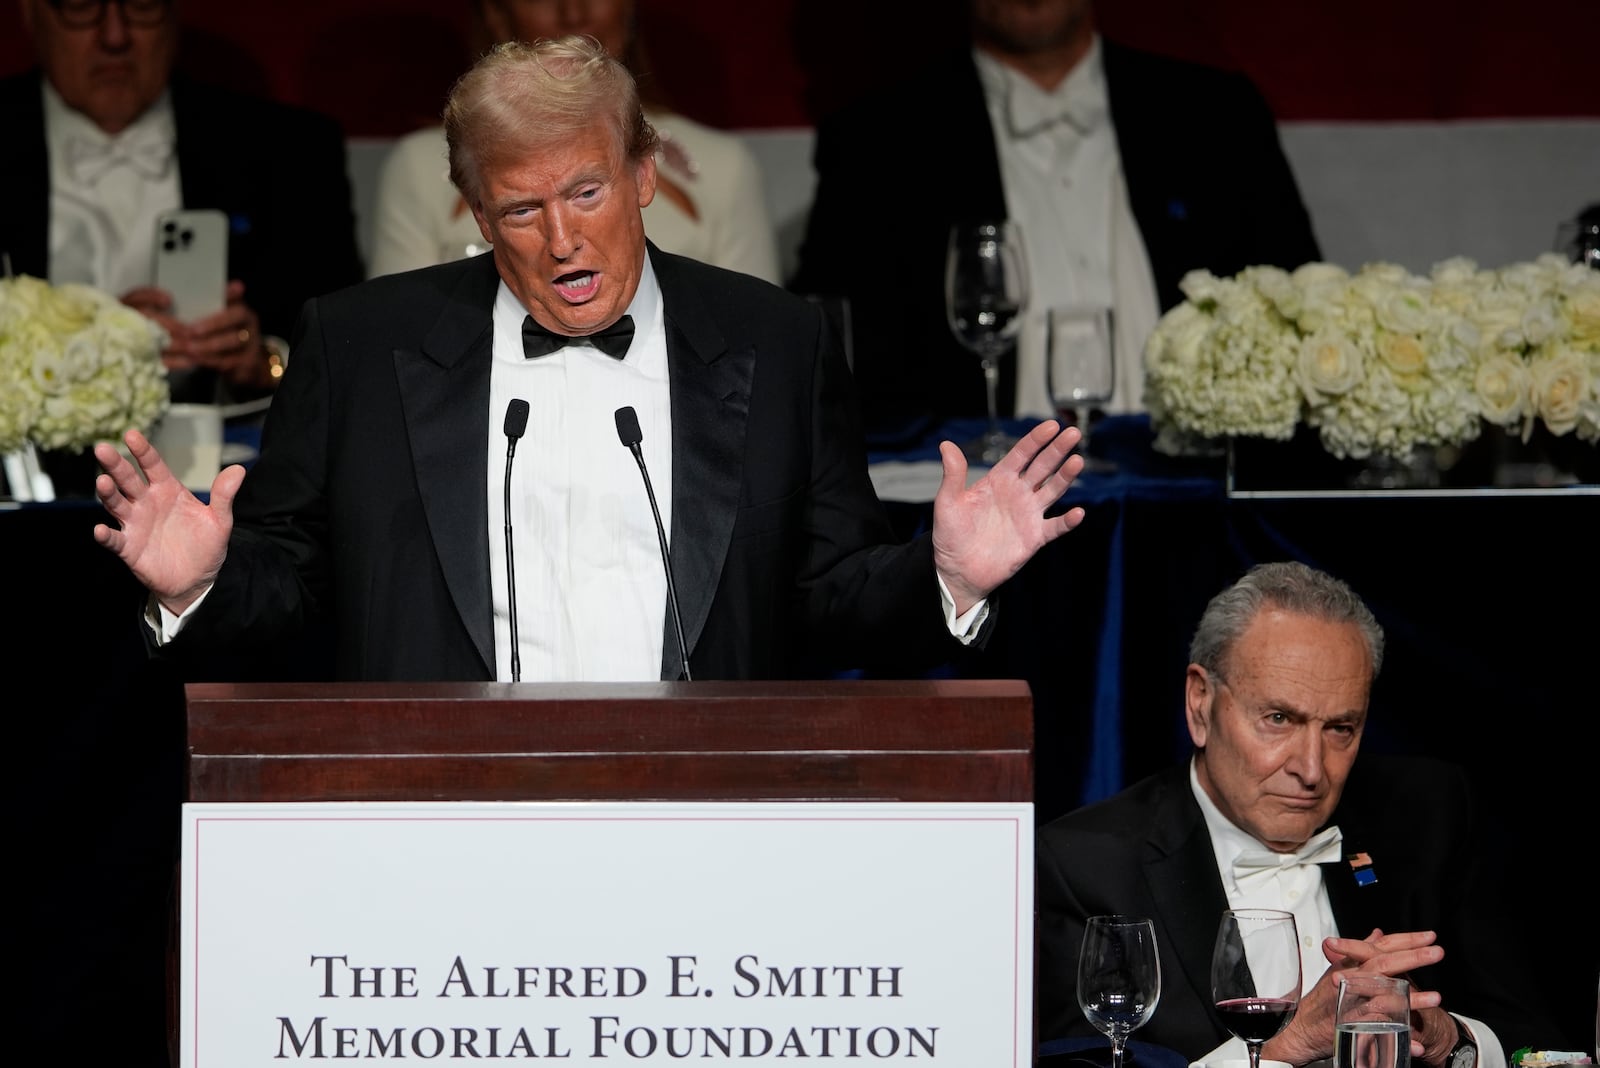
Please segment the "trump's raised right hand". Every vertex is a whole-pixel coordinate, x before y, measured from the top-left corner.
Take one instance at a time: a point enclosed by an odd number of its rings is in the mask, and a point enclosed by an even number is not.
[[[104,441],[94,445],[94,455],[104,471],[96,480],[96,496],[116,524],[96,524],[92,534],[99,544],[114,552],[169,611],[179,615],[210,587],[222,565],[233,523],[232,503],[246,473],[238,464],[223,469],[212,483],[209,505],[202,502],[181,483],[143,434],[131,429],[123,437],[134,464],[113,445]]]

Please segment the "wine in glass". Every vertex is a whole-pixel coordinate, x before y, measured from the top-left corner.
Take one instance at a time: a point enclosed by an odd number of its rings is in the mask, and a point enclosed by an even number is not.
[[[979,357],[985,380],[988,426],[980,438],[963,446],[969,461],[991,465],[1001,459],[1016,440],[1003,433],[999,422],[997,392],[1001,357],[1013,351],[1029,300],[1027,265],[1019,229],[1008,220],[953,225],[950,232],[946,258],[945,295],[947,322],[957,340]]]
[[[1078,426],[1081,436],[1078,450],[1084,458],[1086,471],[1110,472],[1116,470],[1116,464],[1091,454],[1090,435],[1092,427],[1112,399],[1116,385],[1112,309],[1103,305],[1054,305],[1047,309],[1045,319],[1045,346],[1047,387],[1058,415],[1064,424]]]
[[[1154,925],[1150,919],[1119,915],[1101,915],[1088,918],[1078,964],[1077,993],[1079,1005],[1088,1021],[1112,1041],[1112,1068],[1123,1068],[1126,1046],[1131,1032],[1144,1025],[1154,1013],[1160,996],[1161,980]]]
[[[1220,921],[1214,946],[1211,971],[1213,1001],[1221,1024],[1247,1045],[1250,1068],[1259,1068],[1261,1047],[1287,1025],[1298,1007],[1301,994],[1301,963],[1297,929],[1293,915],[1286,911],[1251,909],[1224,911]]]

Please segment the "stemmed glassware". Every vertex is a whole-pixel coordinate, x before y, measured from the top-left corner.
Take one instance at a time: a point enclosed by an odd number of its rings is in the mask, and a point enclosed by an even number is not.
[[[1251,909],[1224,911],[1219,923],[1211,966],[1212,994],[1219,1020],[1226,1029],[1246,1044],[1251,1068],[1259,1068],[1261,1047],[1285,1027],[1296,1011],[1301,997],[1301,962],[1297,929],[1293,915],[1287,911]]]
[[[954,225],[951,229],[946,254],[945,295],[947,322],[958,341],[979,357],[985,377],[988,427],[980,438],[963,446],[969,461],[991,465],[1001,459],[1016,440],[1004,434],[999,423],[997,394],[1000,358],[1013,351],[1029,301],[1028,269],[1019,228],[1007,220]]]
[[[1078,450],[1085,459],[1084,471],[1107,472],[1116,471],[1116,464],[1091,454],[1090,432],[1100,413],[1112,400],[1116,384],[1112,308],[1102,305],[1055,305],[1047,309],[1045,320],[1045,364],[1048,390],[1057,413],[1064,424],[1078,426],[1081,436]]]
[[[1101,915],[1088,918],[1078,963],[1077,992],[1079,1005],[1088,1021],[1112,1041],[1112,1068],[1123,1068],[1126,1046],[1131,1032],[1144,1025],[1155,1012],[1162,987],[1154,926],[1150,919],[1119,915]]]

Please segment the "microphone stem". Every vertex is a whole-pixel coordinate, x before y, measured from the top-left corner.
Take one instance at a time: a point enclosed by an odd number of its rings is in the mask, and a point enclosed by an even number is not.
[[[641,471],[656,526],[660,548],[664,561],[668,562],[664,568],[670,612],[680,653],[684,681],[693,681],[687,654],[687,644],[684,636],[669,556],[669,547],[657,503],[639,445],[635,443],[629,447]]]
[[[516,438],[510,438],[508,444],[504,481],[503,521],[507,569],[508,609],[510,648],[510,663],[513,683],[520,681],[520,654],[514,566],[511,481],[512,463],[516,445]]]

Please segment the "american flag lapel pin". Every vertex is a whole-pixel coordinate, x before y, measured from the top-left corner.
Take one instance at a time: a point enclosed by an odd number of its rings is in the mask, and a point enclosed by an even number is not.
[[[1370,856],[1365,852],[1349,854],[1347,859],[1352,871],[1354,879],[1358,886],[1368,886],[1377,882],[1377,877]]]

